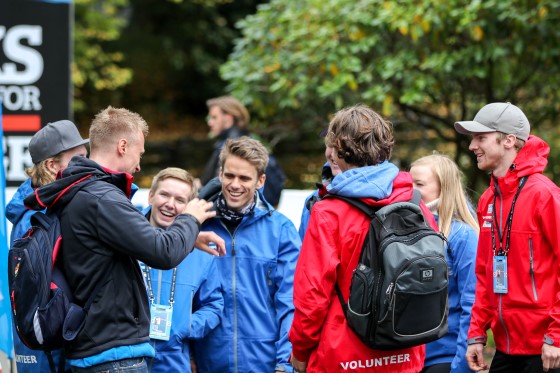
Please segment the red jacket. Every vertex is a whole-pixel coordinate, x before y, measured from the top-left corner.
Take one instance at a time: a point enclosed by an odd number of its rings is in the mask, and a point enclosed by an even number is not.
[[[475,301],[468,335],[469,339],[485,340],[487,328],[491,327],[498,351],[508,354],[540,354],[545,334],[549,344],[560,347],[560,299],[559,288],[560,270],[559,266],[560,238],[558,231],[560,224],[560,189],[542,173],[546,165],[550,148],[544,141],[535,136],[531,136],[520,151],[506,176],[498,179],[492,178],[490,186],[480,198],[477,213],[481,229],[479,239],[476,266],[477,283]],[[521,177],[529,176],[516,202],[512,221],[509,253],[507,254],[508,294],[495,294],[493,288],[493,257],[491,227],[494,208],[499,225],[504,227]],[[493,204],[497,181],[500,193]],[[504,232],[503,243],[505,248],[506,236]],[[495,230],[496,242],[500,241]]]
[[[294,297],[295,313],[289,336],[295,357],[300,361],[308,361],[308,372],[356,372],[365,371],[406,373],[419,372],[423,367],[425,351],[424,346],[390,351],[373,350],[364,345],[348,326],[335,290],[335,283],[338,283],[344,298],[347,302],[352,274],[357,265],[363,243],[369,227],[369,218],[357,209],[340,200],[328,199],[314,204],[296,269],[294,283]],[[401,172],[393,181],[393,192],[388,198],[377,201],[370,199],[362,199],[371,205],[386,205],[393,202],[406,201],[412,199],[412,179],[408,173]],[[432,227],[437,227],[432,215],[423,204],[420,204]]]

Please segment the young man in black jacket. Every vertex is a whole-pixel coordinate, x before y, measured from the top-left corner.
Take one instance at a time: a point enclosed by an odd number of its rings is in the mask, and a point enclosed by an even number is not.
[[[211,203],[197,199],[192,200],[166,231],[154,228],[130,202],[132,174],[140,170],[140,160],[144,150],[144,139],[148,132],[148,125],[141,116],[128,110],[109,107],[95,116],[90,128],[90,160],[80,156],[73,158],[58,180],[42,188],[25,200],[30,208],[50,208],[60,213],[62,234],[62,266],[77,304],[83,306],[99,282],[103,283],[94,300],[76,339],[65,345],[66,356],[74,372],[117,372],[124,368],[129,372],[147,372],[145,357],[153,357],[154,351],[149,342],[150,313],[148,300],[138,260],[154,268],[169,269],[177,266],[195,247],[216,255],[225,253],[224,241],[212,232],[199,235],[200,224],[214,215]],[[218,251],[209,247],[210,242],[216,243]]]

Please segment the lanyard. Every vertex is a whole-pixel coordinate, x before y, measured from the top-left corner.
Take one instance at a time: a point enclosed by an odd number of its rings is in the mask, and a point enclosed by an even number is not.
[[[152,286],[150,271],[150,267],[146,265],[145,266],[145,270],[147,286],[148,286],[149,296],[151,304],[153,304],[155,299],[154,296]],[[173,270],[172,278],[172,282],[171,286],[169,304],[171,306],[173,306],[174,300],[174,295],[176,283],[177,266]]]
[[[506,234],[506,241],[505,250],[502,250],[503,235],[501,230],[499,226],[497,226],[498,223],[496,213],[496,190],[501,196],[497,180],[495,180],[496,189],[494,193],[493,206],[492,210],[493,214],[493,221],[491,227],[492,244],[494,255],[503,256],[508,254],[510,241],[511,228],[513,217],[514,212],[515,204],[519,195],[527,180],[528,176],[525,176],[520,179],[517,191],[512,201],[511,208],[507,219],[505,228],[507,233]],[[500,246],[498,250],[497,249],[495,234],[495,230],[499,231],[498,232],[498,236],[500,241]],[[503,197],[502,199],[502,206],[503,204]]]

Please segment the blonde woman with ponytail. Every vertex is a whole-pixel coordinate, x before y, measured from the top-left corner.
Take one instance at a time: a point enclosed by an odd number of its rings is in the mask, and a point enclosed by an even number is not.
[[[474,269],[478,239],[479,228],[472,209],[467,200],[462,183],[462,174],[455,162],[445,155],[433,154],[419,159],[413,162],[410,170],[413,180],[414,187],[420,191],[423,200],[433,213],[437,221],[439,229],[448,239],[451,249],[447,256],[449,271],[449,315],[448,319],[449,327],[448,334],[442,338],[426,345],[426,356],[423,373],[449,373],[470,372],[465,356],[467,345],[467,334],[470,322],[472,305],[474,301],[476,277]]]

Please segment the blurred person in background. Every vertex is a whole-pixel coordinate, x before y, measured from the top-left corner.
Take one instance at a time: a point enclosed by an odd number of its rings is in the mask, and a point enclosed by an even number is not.
[[[250,134],[247,128],[250,120],[250,115],[246,107],[237,99],[231,96],[221,96],[210,99],[206,102],[209,111],[208,116],[208,125],[211,137],[216,139],[212,153],[205,167],[199,182],[203,186],[218,176],[220,168],[219,155],[227,139],[234,139],[244,136],[249,136]],[[265,172],[266,176],[266,182],[264,186],[263,193],[264,197],[268,203],[275,207],[278,205],[286,176],[275,157],[269,154],[269,161]]]

